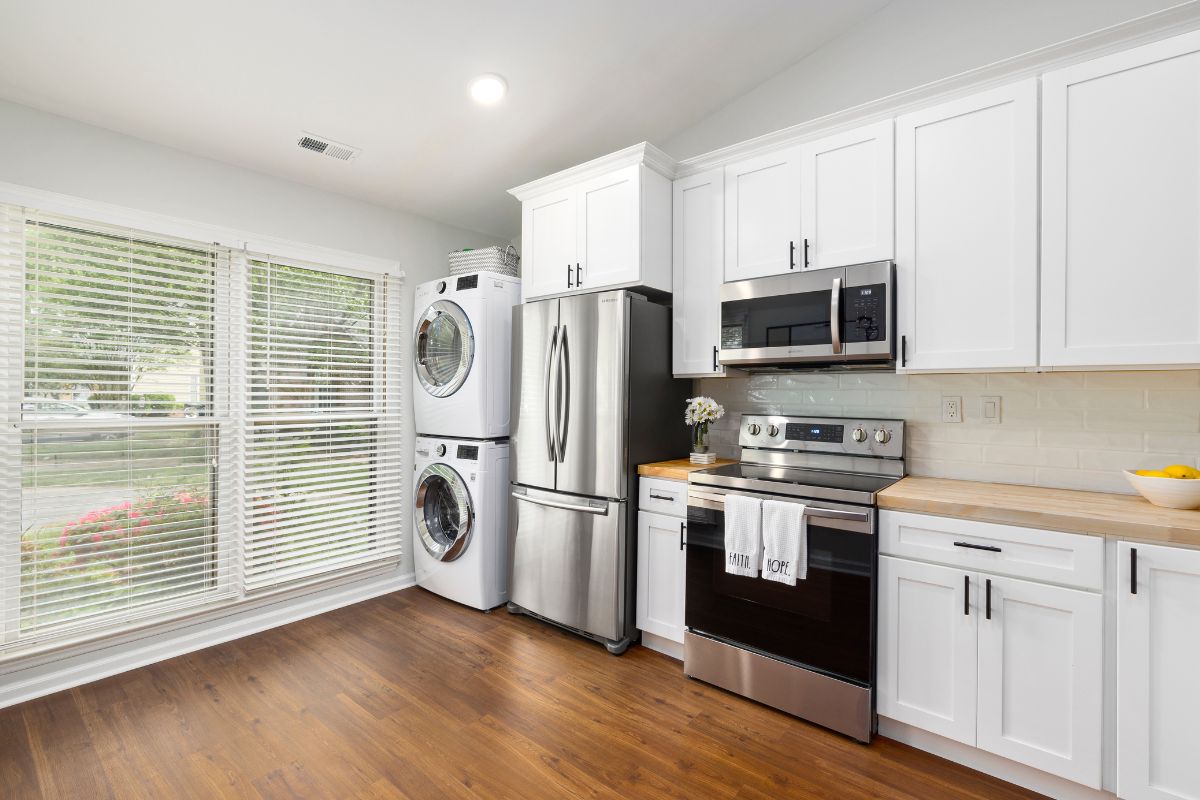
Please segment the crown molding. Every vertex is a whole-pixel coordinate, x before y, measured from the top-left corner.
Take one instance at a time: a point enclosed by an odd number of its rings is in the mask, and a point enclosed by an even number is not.
[[[1189,0],[1178,5],[1067,40],[922,85],[680,161],[673,177],[683,177],[722,167],[726,164],[795,145],[857,126],[889,118],[924,106],[1039,75],[1043,72],[1175,35],[1200,29],[1200,0]]]
[[[510,189],[508,193],[520,201],[565,188],[586,179],[627,166],[638,164],[644,165],[668,179],[673,179],[676,172],[676,160],[650,142],[643,142]]]

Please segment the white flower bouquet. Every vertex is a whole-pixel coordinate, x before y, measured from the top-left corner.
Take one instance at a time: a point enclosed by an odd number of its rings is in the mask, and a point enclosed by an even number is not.
[[[685,423],[693,428],[693,452],[700,453],[708,452],[708,431],[711,423],[721,418],[725,412],[724,408],[710,397],[698,396],[689,399],[684,415]]]

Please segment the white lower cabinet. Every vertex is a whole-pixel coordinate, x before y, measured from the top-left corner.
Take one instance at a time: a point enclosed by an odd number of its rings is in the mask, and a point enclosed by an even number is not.
[[[643,510],[639,510],[638,521],[636,598],[636,623],[639,630],[682,645],[684,636],[684,594],[686,559],[683,545],[686,525],[686,516]],[[676,483],[685,499],[687,482],[641,478],[642,483],[658,487],[672,487]],[[679,508],[686,515],[686,501]],[[659,493],[652,489],[648,496],[652,497]]]
[[[1119,542],[1118,549],[1117,616],[1117,794],[1125,800],[1200,800],[1200,670],[1200,550]]]
[[[878,690],[877,711],[881,715],[1097,789],[1101,786],[1103,669],[1103,597],[1099,592],[1057,586],[950,565],[932,564],[884,554],[880,556]],[[988,554],[977,546],[987,541],[986,529],[972,527],[968,550]],[[995,553],[998,563],[1019,572],[1020,561],[1003,562],[1003,553]],[[955,522],[938,517],[941,527]]]

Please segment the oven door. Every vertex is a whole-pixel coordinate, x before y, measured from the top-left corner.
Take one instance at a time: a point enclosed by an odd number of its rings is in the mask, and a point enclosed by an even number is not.
[[[722,320],[720,362],[725,365],[749,367],[806,363],[835,363],[859,361],[886,362],[894,358],[894,265],[890,262],[878,262],[845,268],[817,270],[728,283],[721,288],[721,314]]]
[[[808,577],[793,587],[776,582],[726,573],[724,543],[724,497],[731,493],[795,503],[797,498],[690,486],[687,527],[685,625],[690,631],[867,688],[874,683],[875,600],[877,545],[874,508],[826,502],[808,502]]]

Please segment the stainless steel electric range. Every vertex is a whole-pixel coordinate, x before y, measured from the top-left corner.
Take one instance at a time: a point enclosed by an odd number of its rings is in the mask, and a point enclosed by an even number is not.
[[[876,494],[905,475],[903,420],[745,415],[740,426],[741,462],[691,473],[688,490],[685,662],[686,674],[869,743],[874,730],[877,532]],[[724,501],[730,493],[806,504],[808,575],[795,586],[726,573],[724,550]]]

